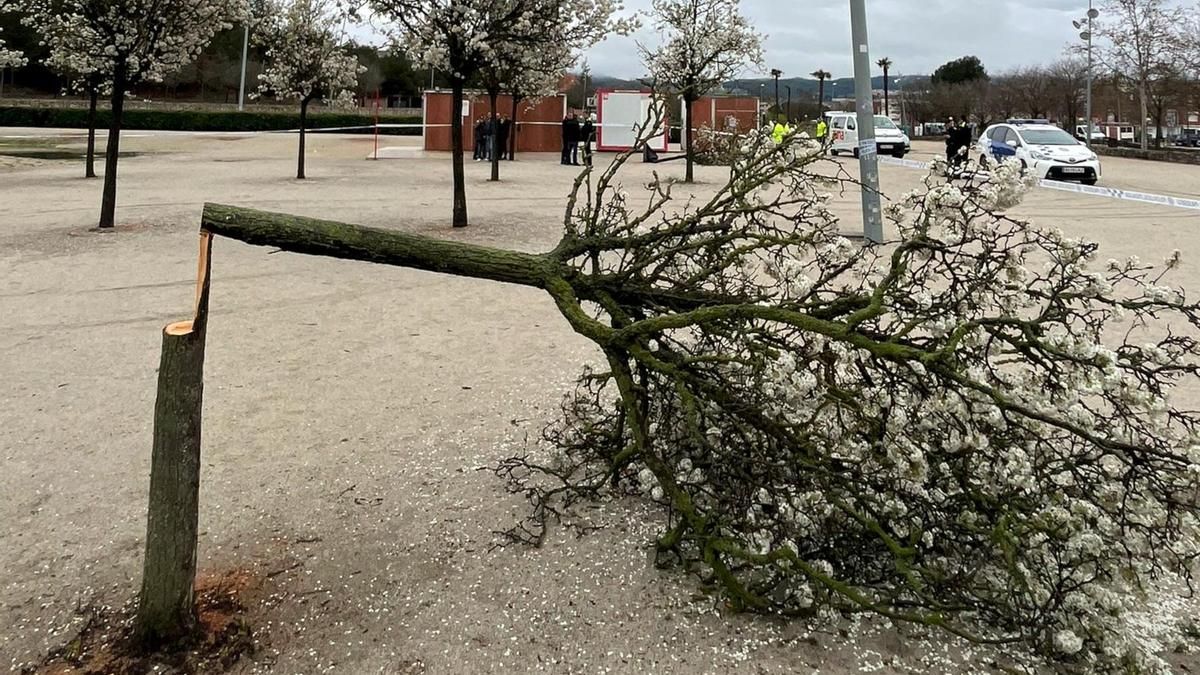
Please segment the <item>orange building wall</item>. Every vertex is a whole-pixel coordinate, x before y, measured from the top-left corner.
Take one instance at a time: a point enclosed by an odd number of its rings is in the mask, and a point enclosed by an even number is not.
[[[694,117],[688,121],[694,131],[706,126],[711,128],[715,126],[719,130],[723,130],[727,119],[731,117],[737,120],[739,130],[743,132],[757,127],[759,123],[758,116],[758,99],[751,97],[703,97],[694,104],[692,110]],[[714,126],[714,111],[716,122]]]
[[[562,132],[561,125],[566,109],[566,98],[564,94],[544,98],[537,102],[522,101],[518,103],[517,128],[517,152],[560,152],[562,145]],[[452,104],[452,93],[440,91],[428,92],[424,94],[424,122],[426,126],[424,136],[424,149],[428,151],[451,151],[450,109]],[[486,94],[469,93],[464,97],[470,104],[470,116],[463,119],[463,144],[466,151],[474,150],[474,127],[475,121],[490,114],[490,100]],[[508,96],[500,96],[497,101],[499,114],[512,116],[512,99]]]

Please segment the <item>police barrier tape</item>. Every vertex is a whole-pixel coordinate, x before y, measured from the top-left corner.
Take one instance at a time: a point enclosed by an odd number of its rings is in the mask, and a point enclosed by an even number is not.
[[[1200,210],[1200,199],[1178,197],[1080,184],[1043,179],[1038,182],[1038,187],[1079,194],[1084,194],[1122,200],[1193,210]],[[882,157],[878,161],[887,164],[923,170],[929,169],[929,163],[912,160]]]

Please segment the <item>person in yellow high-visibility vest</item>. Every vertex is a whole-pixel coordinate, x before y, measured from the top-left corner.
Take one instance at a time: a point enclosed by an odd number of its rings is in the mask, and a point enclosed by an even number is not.
[[[828,132],[828,126],[824,118],[818,120],[816,127],[816,133],[817,139],[824,143]]]
[[[777,145],[782,143],[787,132],[786,128],[781,122],[777,121],[774,126],[772,132],[772,138]]]

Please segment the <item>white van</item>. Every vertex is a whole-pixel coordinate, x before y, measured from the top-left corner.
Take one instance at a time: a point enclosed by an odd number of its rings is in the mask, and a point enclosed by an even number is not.
[[[852,112],[828,112],[826,116],[829,129],[830,143],[830,154],[837,156],[845,151],[857,158],[859,154],[859,137],[857,129],[857,114]],[[911,140],[888,116],[874,115],[875,131],[877,150],[879,154],[892,155],[900,159],[911,150]]]

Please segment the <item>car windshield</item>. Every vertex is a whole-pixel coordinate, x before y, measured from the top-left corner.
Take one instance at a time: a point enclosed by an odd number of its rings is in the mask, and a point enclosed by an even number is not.
[[[1021,136],[1027,144],[1034,145],[1077,145],[1078,141],[1069,134],[1060,129],[1029,129],[1021,131]]]
[[[875,118],[875,124],[876,128],[889,129],[896,129],[897,127],[891,119],[885,116],[876,115]]]

